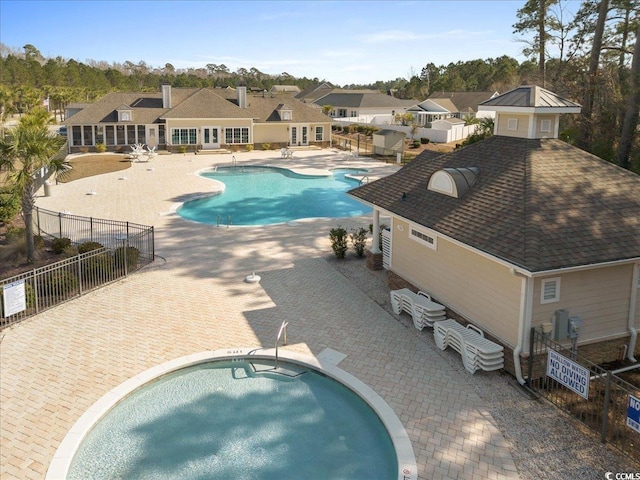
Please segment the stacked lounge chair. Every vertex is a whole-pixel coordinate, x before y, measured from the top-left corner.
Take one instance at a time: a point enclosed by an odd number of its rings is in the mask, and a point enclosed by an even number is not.
[[[413,323],[418,330],[422,330],[425,326],[432,327],[434,322],[446,319],[445,307],[433,301],[430,295],[421,291],[415,293],[408,289],[407,288],[396,290],[390,292],[391,298],[391,303],[394,313],[399,314],[403,311],[407,312],[412,315]]]
[[[491,371],[502,369],[504,365],[504,354],[502,346],[484,337],[484,333],[478,328],[472,325],[463,326],[451,318],[450,319],[435,322],[433,326],[434,330],[434,339],[436,344],[440,349],[444,350],[449,346],[461,354],[463,364],[466,370],[472,374],[479,370]]]

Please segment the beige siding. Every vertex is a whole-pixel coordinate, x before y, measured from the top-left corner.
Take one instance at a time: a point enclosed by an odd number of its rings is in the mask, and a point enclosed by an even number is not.
[[[542,115],[540,114],[535,116],[535,125],[534,138],[555,138],[555,129],[560,115]],[[542,122],[545,120],[549,121],[550,126],[549,131],[543,132],[541,128],[542,128]]]
[[[256,124],[254,128],[254,143],[259,146],[263,143],[282,143],[287,144],[289,140],[289,133],[285,124]]]
[[[509,346],[515,346],[517,342],[522,278],[512,275],[508,268],[480,255],[474,253],[440,237],[437,238],[437,250],[410,239],[410,224],[394,219],[393,226],[392,263],[391,267],[393,271],[419,288],[429,292],[440,301],[483,329],[500,339]]]
[[[593,341],[628,334],[628,324],[633,266],[628,264],[620,266],[597,268],[590,270],[550,276],[545,278],[560,278],[560,294],[558,302],[541,304],[541,286],[543,278],[536,278],[534,285],[532,316],[532,325],[536,326],[550,321],[555,311],[559,309],[567,309],[570,316],[578,316],[582,317],[584,324],[580,338],[580,342]]]
[[[529,134],[529,124],[530,118],[528,115],[524,115],[512,113],[498,113],[496,117],[497,127],[497,134],[504,136],[524,138],[528,138]],[[517,130],[509,130],[508,127],[510,118],[517,120]]]

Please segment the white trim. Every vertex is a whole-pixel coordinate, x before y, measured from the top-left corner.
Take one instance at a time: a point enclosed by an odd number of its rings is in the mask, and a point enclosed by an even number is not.
[[[542,119],[540,125],[540,132],[543,133],[551,133],[551,120],[549,119]]]
[[[525,276],[533,278],[544,276],[555,275],[609,267],[623,265],[640,262],[640,257],[636,257],[620,260],[582,265],[532,272],[522,267],[480,250],[474,247],[439,232],[433,231],[437,236],[443,238],[457,246],[474,253],[510,269],[512,272],[516,272]],[[403,221],[411,225],[419,225],[414,222],[380,207],[372,203],[351,195],[347,191],[347,195],[351,196],[361,202],[383,213],[383,215]],[[428,228],[426,227],[420,226],[420,228]]]
[[[554,278],[541,279],[541,290],[540,303],[545,304],[557,302],[560,300],[560,293],[561,277],[552,277]]]

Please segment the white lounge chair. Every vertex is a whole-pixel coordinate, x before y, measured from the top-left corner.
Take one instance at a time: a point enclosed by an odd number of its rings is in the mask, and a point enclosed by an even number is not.
[[[446,319],[445,307],[433,301],[429,294],[421,291],[415,293],[408,289],[407,288],[396,290],[390,292],[392,309],[394,313],[399,314],[403,311],[407,312],[411,314],[414,325],[418,330],[422,330],[425,326],[432,327],[434,322]]]

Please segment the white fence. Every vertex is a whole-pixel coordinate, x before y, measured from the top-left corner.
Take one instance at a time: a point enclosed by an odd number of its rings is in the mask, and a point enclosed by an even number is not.
[[[430,142],[439,143],[448,143],[463,140],[475,132],[478,125],[474,124],[473,125],[454,127],[449,130],[442,130],[431,128],[418,127],[412,138],[418,139],[422,137],[428,138]],[[379,125],[376,126],[381,126],[385,129],[404,132],[407,138],[411,138],[412,126],[405,126],[389,124]],[[357,123],[366,125],[370,123],[354,120],[361,117],[355,117],[348,119],[333,119],[333,122],[344,126]]]

